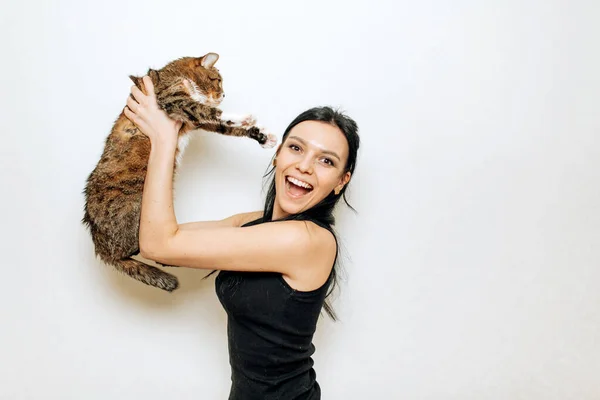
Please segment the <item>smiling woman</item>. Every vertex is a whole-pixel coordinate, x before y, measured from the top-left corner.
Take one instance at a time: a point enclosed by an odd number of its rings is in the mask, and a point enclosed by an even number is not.
[[[346,116],[328,107],[313,108],[301,114],[288,126],[273,161],[272,178],[263,211],[238,214],[223,220],[178,224],[173,211],[172,192],[173,169],[179,125],[158,109],[151,80],[144,78],[147,95],[132,87],[135,103],[129,102],[126,114],[152,142],[143,196],[140,226],[140,250],[143,256],[164,264],[203,269],[217,269],[216,292],[228,316],[228,333],[232,384],[229,399],[320,399],[320,391],[311,357],[315,351],[312,341],[318,317],[323,307],[335,319],[333,311],[325,301],[336,283],[337,242],[333,229],[333,209],[345,192],[355,167],[359,141],[356,123]]]
[[[351,178],[351,172],[345,170],[345,163],[341,162],[348,159],[349,144],[340,128],[327,122],[308,120],[298,124],[292,129],[283,146],[278,149],[275,161],[277,165],[276,180],[280,195],[275,206],[273,218],[278,219],[282,216],[299,213],[312,207],[325,198],[333,191],[338,194]]]

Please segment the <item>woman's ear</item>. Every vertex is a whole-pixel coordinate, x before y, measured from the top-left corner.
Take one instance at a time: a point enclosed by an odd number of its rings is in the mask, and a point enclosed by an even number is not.
[[[276,160],[279,153],[281,149],[282,145],[281,143],[277,148],[276,153],[275,151],[275,155],[272,162],[273,167],[276,167]]]
[[[340,183],[336,187],[334,190],[335,194],[338,195],[346,184],[348,183],[351,177],[351,172],[347,171],[340,180]]]

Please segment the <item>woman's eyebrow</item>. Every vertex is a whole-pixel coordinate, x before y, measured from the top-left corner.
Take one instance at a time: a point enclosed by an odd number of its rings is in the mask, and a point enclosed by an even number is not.
[[[322,153],[330,155],[338,159],[338,160],[342,160],[341,159],[338,154],[333,151],[328,150],[320,149]],[[301,143],[306,146],[307,146],[307,142],[303,139],[299,137],[295,136],[290,136],[290,139],[293,139]]]

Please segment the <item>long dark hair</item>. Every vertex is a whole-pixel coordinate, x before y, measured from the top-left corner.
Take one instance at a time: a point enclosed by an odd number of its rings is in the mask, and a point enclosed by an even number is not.
[[[344,135],[348,143],[349,150],[348,157],[343,173],[354,173],[360,141],[356,122],[342,112],[327,106],[312,108],[303,112],[292,121],[284,132],[281,142],[283,144],[292,129],[297,125],[305,121],[316,121],[328,123],[338,128]],[[345,193],[349,184],[345,184],[337,196],[333,191],[319,203],[307,210],[278,219],[278,221],[291,220],[310,220],[329,230],[338,243],[337,235],[333,228],[335,221],[333,214],[334,209],[341,197],[349,208],[356,211],[348,202]],[[264,175],[264,179],[270,179],[265,201],[262,222],[272,222],[273,212],[276,194],[275,176],[274,175],[275,167],[271,166]],[[325,298],[328,298],[338,284],[338,266],[339,246],[337,246],[335,262],[331,274],[331,284]],[[337,320],[337,316],[328,300],[326,300],[324,306],[325,311],[333,320]]]

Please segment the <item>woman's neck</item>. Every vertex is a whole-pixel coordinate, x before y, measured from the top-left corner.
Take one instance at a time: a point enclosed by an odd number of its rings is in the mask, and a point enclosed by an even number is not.
[[[272,220],[276,220],[284,218],[288,216],[289,214],[283,210],[282,210],[277,201],[276,199],[273,205],[273,207]]]

